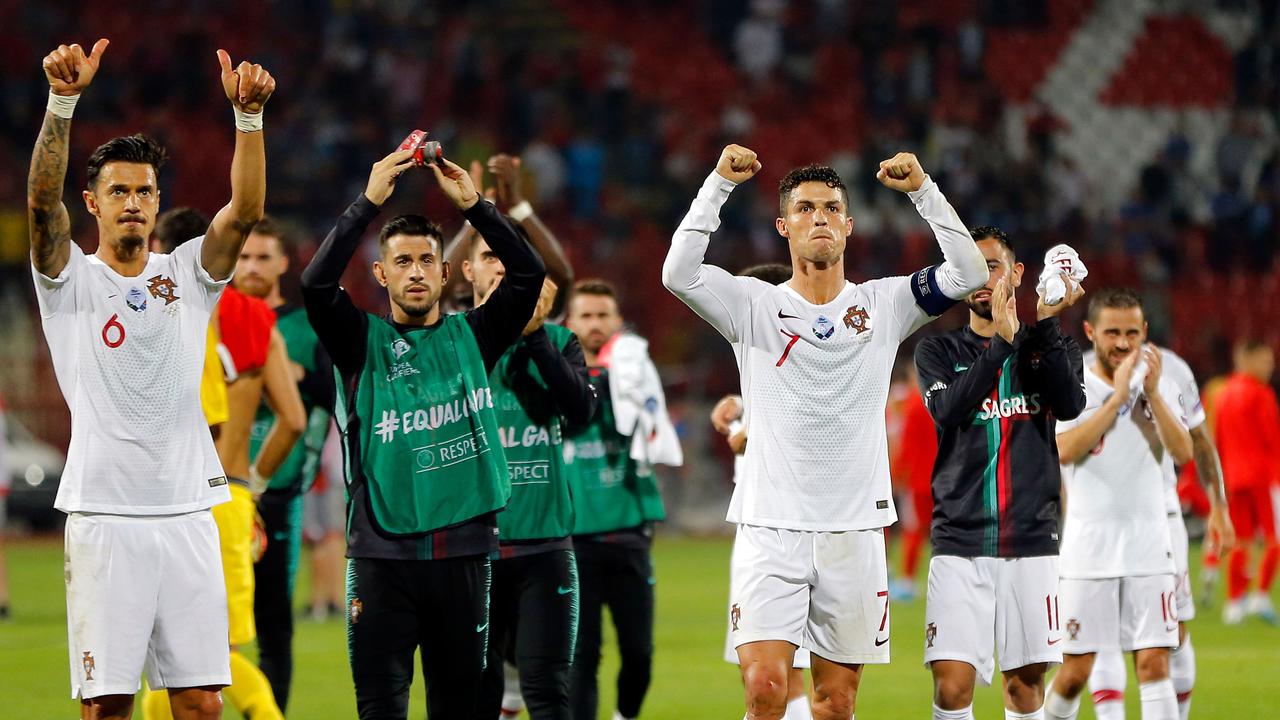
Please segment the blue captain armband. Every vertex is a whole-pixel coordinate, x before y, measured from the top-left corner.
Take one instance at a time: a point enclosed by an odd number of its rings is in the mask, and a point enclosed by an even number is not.
[[[958,301],[945,295],[938,286],[936,279],[937,266],[929,266],[915,273],[911,279],[911,290],[917,305],[928,315],[932,317],[939,316],[956,304]]]

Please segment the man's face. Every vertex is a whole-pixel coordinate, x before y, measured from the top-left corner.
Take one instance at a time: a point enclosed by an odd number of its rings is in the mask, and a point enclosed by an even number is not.
[[[420,235],[393,235],[387,239],[381,259],[373,264],[373,271],[378,283],[387,288],[390,301],[407,315],[418,318],[428,315],[437,302],[444,282],[448,276],[448,265],[440,255],[440,242],[438,238]]]
[[[1141,309],[1137,307],[1119,308],[1103,307],[1094,322],[1085,321],[1084,326],[1086,334],[1091,341],[1100,365],[1110,374],[1114,373],[1117,366],[1131,354],[1140,351],[1147,338],[1147,326]]]
[[[977,245],[985,257],[990,274],[986,284],[965,298],[966,305],[976,314],[988,320],[992,320],[991,301],[992,292],[999,280],[1007,274],[1011,277],[1012,287],[1016,288],[1020,286],[1024,266],[1014,261],[1013,253],[999,241],[993,238],[977,241]]]
[[[97,218],[100,242],[112,247],[132,252],[144,248],[154,226],[158,212],[159,194],[155,170],[150,164],[114,161],[103,165],[97,177],[93,189],[84,191],[83,196],[88,211]]]
[[[489,293],[505,275],[505,267],[482,237],[477,236],[474,241],[470,255],[464,260],[462,268],[465,278],[472,283],[475,301],[480,301],[487,297]]]
[[[288,270],[288,260],[277,237],[256,232],[251,232],[243,245],[237,263],[234,278],[234,285],[238,290],[254,297],[264,298],[279,284],[280,277]]]
[[[615,299],[609,296],[592,294],[574,294],[571,299],[566,325],[574,333],[585,350],[592,353],[598,352],[608,340],[620,331],[622,326],[622,319]]]
[[[1262,347],[1244,351],[1240,353],[1237,363],[1241,370],[1253,376],[1262,382],[1269,383],[1275,367],[1274,353],[1270,347]]]
[[[786,215],[774,221],[779,234],[788,239],[792,255],[819,265],[829,265],[838,261],[843,255],[848,235],[852,233],[853,221],[847,215],[847,206],[839,189],[828,186],[825,182],[811,181],[801,183],[790,194],[786,207]]]

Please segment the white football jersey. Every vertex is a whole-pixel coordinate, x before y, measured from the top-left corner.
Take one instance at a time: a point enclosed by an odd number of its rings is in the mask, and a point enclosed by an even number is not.
[[[1179,409],[1189,431],[1199,427],[1206,421],[1206,416],[1195,377],[1189,365],[1179,356],[1170,349],[1160,346],[1162,357],[1162,375],[1170,380],[1177,391],[1177,405],[1173,406],[1175,410]],[[1167,513],[1181,513],[1181,504],[1177,490],[1178,478],[1178,467],[1170,454],[1166,453],[1163,461],[1165,508]],[[1091,366],[1094,361],[1094,353],[1090,351],[1084,355],[1085,367]]]
[[[1063,578],[1096,579],[1174,573],[1174,566],[1165,508],[1163,463],[1167,452],[1158,437],[1155,421],[1144,393],[1138,392],[1120,414],[1095,447],[1077,463],[1063,466],[1067,510],[1060,553],[1060,570]],[[1087,402],[1085,410],[1073,421],[1058,420],[1057,434],[1069,431],[1094,414],[1113,392],[1112,384],[1095,373],[1091,362],[1086,364],[1084,374]],[[1163,372],[1158,389],[1165,402],[1185,426],[1174,382]]]
[[[183,243],[173,254],[150,253],[145,269],[135,277],[121,276],[95,256],[86,256],[74,242],[70,243],[70,259],[59,276],[51,279],[32,268],[45,337],[50,349],[58,382],[71,413],[72,435],[55,505],[60,511],[139,515],[177,514],[203,509],[230,499],[226,483],[200,404],[200,385],[209,317],[228,281],[214,281],[199,263],[203,237]]]
[[[676,233],[664,269],[664,284],[736,346],[748,440],[727,518],[730,522],[790,530],[839,532],[887,527],[897,519],[891,492],[885,421],[886,400],[895,358],[901,341],[932,318],[921,306],[942,310],[986,281],[986,263],[964,226],[931,180],[911,196],[919,212],[931,224],[949,262],[931,272],[846,285],[828,304],[812,305],[787,284],[774,286],[754,278],[733,276],[720,268],[702,263],[710,233],[719,226],[718,210],[735,185],[712,172]]]

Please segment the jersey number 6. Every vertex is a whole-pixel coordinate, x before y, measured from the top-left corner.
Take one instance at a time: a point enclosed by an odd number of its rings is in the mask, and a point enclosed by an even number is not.
[[[101,333],[102,340],[107,347],[112,348],[117,348],[124,342],[126,335],[124,327],[119,321],[117,314],[113,314],[103,327]]]

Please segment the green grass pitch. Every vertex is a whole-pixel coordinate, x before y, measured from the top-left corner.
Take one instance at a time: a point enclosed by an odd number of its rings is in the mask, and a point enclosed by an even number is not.
[[[730,540],[659,538],[655,547],[658,600],[654,678],[642,716],[654,720],[709,718],[735,720],[743,715],[742,692],[735,667],[721,661]],[[61,542],[56,539],[10,542],[6,549],[11,573],[13,620],[0,624],[0,716],[16,718],[75,717],[78,708],[69,697]],[[1199,664],[1192,717],[1200,719],[1280,718],[1280,685],[1274,677],[1280,666],[1280,630],[1253,620],[1232,628],[1220,624],[1221,597],[1213,607],[1202,611],[1191,624]],[[867,667],[857,707],[858,718],[929,718],[931,677],[921,664],[924,602],[920,600],[891,606],[893,664]],[[310,719],[349,718],[356,716],[342,623],[334,621],[319,623],[302,620],[297,623],[295,675],[289,717]],[[617,660],[612,647],[606,647],[601,686],[601,719],[610,717]],[[974,700],[977,718],[1003,718],[998,689],[980,687]],[[413,688],[410,718],[424,718],[424,698],[420,681]],[[1132,719],[1140,716],[1131,672],[1127,711]],[[299,582],[299,596],[305,597],[309,577]],[[1094,718],[1086,700],[1080,718]],[[225,717],[238,717],[229,707]]]

